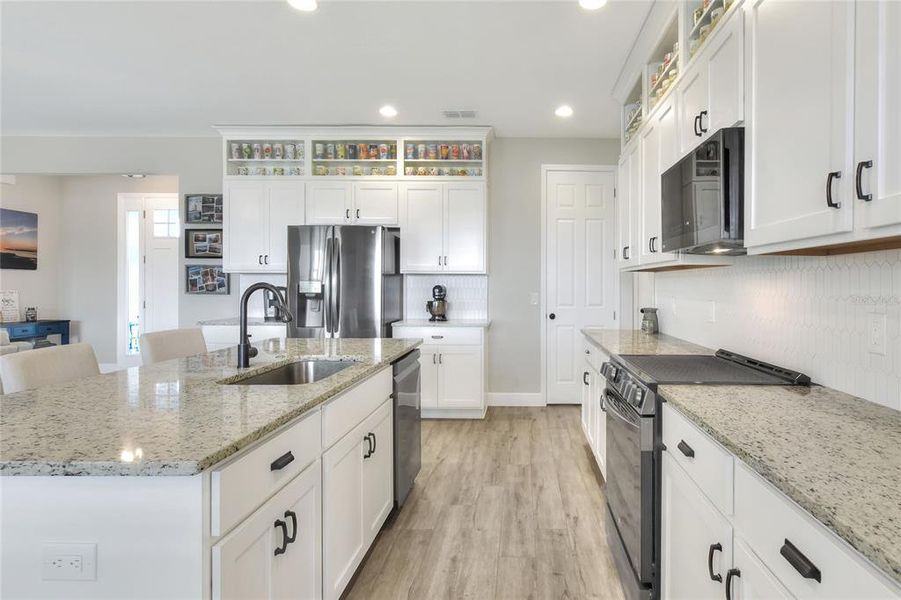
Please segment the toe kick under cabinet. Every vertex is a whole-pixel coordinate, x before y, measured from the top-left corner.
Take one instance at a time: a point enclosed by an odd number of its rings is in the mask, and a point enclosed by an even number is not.
[[[423,418],[483,418],[486,411],[484,388],[484,329],[479,327],[453,327],[449,326],[421,327],[400,326],[392,328],[394,338],[414,339],[421,338],[424,342],[420,349],[421,383],[421,406]]]

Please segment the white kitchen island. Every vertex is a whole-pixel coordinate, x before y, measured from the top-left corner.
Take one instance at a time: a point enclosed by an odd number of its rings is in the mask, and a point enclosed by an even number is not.
[[[5,598],[265,598],[273,597],[339,598],[393,507],[392,363],[419,345],[420,341],[395,339],[345,340],[273,339],[255,344],[261,350],[249,369],[239,370],[234,348],[4,396],[0,400],[0,477],[2,560],[0,595]],[[317,382],[301,385],[242,385],[239,380],[306,358],[354,361],[353,365]]]

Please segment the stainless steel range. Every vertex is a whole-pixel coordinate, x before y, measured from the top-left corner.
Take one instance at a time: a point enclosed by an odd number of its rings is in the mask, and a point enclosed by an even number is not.
[[[603,404],[606,411],[607,503],[609,521],[613,526],[607,526],[608,541],[627,598],[631,600],[659,598],[661,509],[660,490],[661,416],[660,399],[656,392],[659,384],[809,385],[810,380],[806,375],[719,349],[715,355],[621,355],[604,364],[600,370],[606,381]]]

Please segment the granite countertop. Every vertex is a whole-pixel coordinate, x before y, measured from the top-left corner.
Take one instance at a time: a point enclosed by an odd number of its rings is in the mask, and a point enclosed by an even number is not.
[[[239,317],[231,317],[229,318],[202,320],[197,322],[197,326],[239,326]],[[262,318],[257,317],[253,318],[248,318],[248,326],[267,326],[285,328],[285,323],[278,321],[267,321]]]
[[[0,475],[129,475],[152,476],[197,474],[259,440],[267,434],[390,365],[395,360],[420,345],[421,340],[385,339],[272,339],[253,344],[261,350],[249,369],[237,370],[237,347],[86,378],[81,380],[0,396]],[[321,381],[306,385],[262,386],[223,385],[303,358],[354,360],[357,364]]]
[[[658,392],[677,409],[771,483],[901,584],[901,432],[901,412],[826,387],[687,385],[661,385]]]
[[[411,327],[465,327],[488,328],[490,325],[490,320],[484,319],[460,319],[450,320],[442,322],[438,321],[433,322],[426,319],[406,319],[404,320],[392,323],[392,327],[398,327],[402,326]]]
[[[714,354],[713,350],[664,334],[647,334],[638,330],[619,330],[596,328],[585,328],[580,331],[584,336],[595,345],[612,355],[627,355],[631,354],[640,355],[687,354],[710,355]]]

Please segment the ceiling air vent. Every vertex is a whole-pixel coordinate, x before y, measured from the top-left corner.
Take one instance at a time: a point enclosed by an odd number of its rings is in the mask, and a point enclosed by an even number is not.
[[[472,110],[443,110],[442,113],[445,118],[452,119],[472,119],[476,118],[476,111]]]

